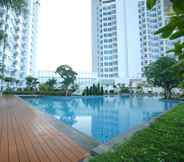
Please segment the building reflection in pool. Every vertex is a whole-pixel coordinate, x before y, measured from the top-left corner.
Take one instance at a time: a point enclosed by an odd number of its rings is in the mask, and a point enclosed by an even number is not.
[[[118,135],[127,133],[130,129],[143,123],[148,122],[152,118],[157,116],[161,113],[168,110],[172,107],[178,103],[177,101],[161,100],[155,97],[125,97],[117,96],[115,97],[36,97],[38,98],[30,97],[24,97],[24,99],[40,110],[49,114],[71,126],[85,133],[99,141],[104,143],[110,140],[114,137]]]

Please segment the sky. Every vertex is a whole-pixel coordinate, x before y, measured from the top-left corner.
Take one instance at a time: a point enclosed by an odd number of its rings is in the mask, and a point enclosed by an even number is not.
[[[52,71],[56,69],[59,65],[66,64],[70,65],[75,71],[84,71],[86,72],[91,71],[91,0],[41,0],[40,12],[38,34],[38,40],[37,53],[38,51],[37,60],[37,70],[47,70]]]

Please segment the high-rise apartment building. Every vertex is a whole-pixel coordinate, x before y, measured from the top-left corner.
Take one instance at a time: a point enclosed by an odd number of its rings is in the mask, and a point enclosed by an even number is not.
[[[24,80],[27,75],[34,75],[35,70],[36,54],[36,48],[35,43],[36,45],[37,27],[37,23],[39,4],[38,0],[27,0],[27,5],[26,5],[24,10],[21,14],[9,9],[8,11],[4,8],[0,7],[0,30],[6,35],[5,39],[1,40],[0,45],[0,60],[1,66],[3,66],[4,67],[2,72],[5,77],[12,77],[19,81],[19,83],[18,83],[20,87],[24,85]]]
[[[154,33],[160,28],[164,26],[168,23],[169,18],[172,11],[171,9],[171,5],[169,0],[158,0],[156,4],[152,10],[147,10],[146,4],[146,0],[139,0],[138,4],[139,18],[139,27],[141,54],[141,65],[142,77],[143,75],[144,69],[149,63],[153,62],[162,56],[168,55],[167,51],[172,48],[175,42],[176,41],[174,41],[163,39],[159,36],[161,35],[155,35]]]
[[[96,72],[101,81],[105,81],[107,83],[124,83],[128,82],[129,78],[137,78],[141,71],[140,59],[139,42],[139,31],[137,27],[138,25],[138,7],[135,0],[92,0],[92,66],[93,72]]]
[[[15,14],[11,14],[13,13],[10,11],[6,11],[6,9],[2,8],[0,8],[0,29],[3,34],[5,37],[5,39],[2,39],[0,43],[0,57],[1,69],[3,68],[5,73],[9,76],[13,75],[12,74],[12,70],[14,62],[13,63],[12,59],[16,53],[15,43],[16,23]],[[6,65],[4,68],[4,64]]]
[[[27,66],[27,75],[30,75],[35,76],[36,74],[36,57],[37,45],[38,23],[39,14],[40,2],[39,0],[29,0],[29,2],[28,9],[30,13],[29,12],[29,16],[26,20],[25,23],[29,24],[28,25],[27,29],[28,29],[29,34],[27,34],[29,43],[28,44],[28,49]]]

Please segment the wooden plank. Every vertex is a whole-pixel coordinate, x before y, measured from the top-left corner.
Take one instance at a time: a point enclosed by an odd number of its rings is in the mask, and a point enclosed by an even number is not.
[[[54,120],[35,111],[14,97],[0,97],[0,162],[61,162],[77,162],[85,157],[88,153],[70,139],[67,136],[60,132],[53,126]]]
[[[50,157],[52,154],[52,158],[53,156],[52,151],[54,151],[55,155],[56,158],[57,156],[60,160],[61,161],[68,162],[75,161],[77,160],[70,160],[70,159],[73,155],[72,156],[71,152],[69,156],[66,156],[64,152],[62,151],[64,150],[60,150],[60,147],[62,146],[57,147],[57,144],[53,142],[54,140],[55,139],[51,138],[49,134],[45,129],[43,130],[36,126],[38,125],[36,121],[36,124],[32,123],[32,121],[28,121],[27,124],[25,120],[24,124],[25,122],[27,126],[31,125],[33,126],[35,131],[34,134],[35,132],[35,137],[40,139],[40,140],[43,146],[44,145],[45,145],[44,150],[46,147],[48,152],[50,152],[49,155]],[[24,116],[24,117],[28,119],[28,118]],[[47,144],[47,145],[44,144],[48,143]],[[47,146],[48,144],[48,148]]]
[[[35,152],[39,153],[38,154],[39,159],[44,162],[49,160],[51,161],[53,160],[55,162],[59,162],[60,160],[58,159],[56,154],[54,154],[52,150],[51,150],[43,139],[42,137],[38,136],[36,136],[35,132],[34,132],[30,134],[28,131],[34,128],[35,129],[34,127],[31,127],[31,121],[26,121],[25,119],[21,119],[23,120],[23,126],[25,130],[25,132],[27,136],[28,138],[29,136],[29,141],[31,141],[33,145]],[[41,152],[41,153],[37,151],[41,151],[40,150],[41,149],[46,153]],[[39,150],[37,149],[39,148]],[[45,159],[46,158],[48,159]]]
[[[19,129],[20,129],[20,127],[17,122],[16,119],[16,117],[12,115],[11,117],[12,119],[12,123],[14,132],[15,140],[17,146],[17,150],[19,159],[20,162],[30,161],[28,157],[28,155],[27,151],[25,147],[25,144],[24,144],[22,136]]]
[[[0,108],[0,152],[1,152],[1,147],[2,139],[2,135],[3,133],[2,134],[3,130],[3,126],[4,120],[3,119],[4,113],[2,108]],[[1,154],[1,153],[0,153],[0,154]]]
[[[45,121],[39,121],[38,127],[39,125],[41,129],[46,129],[50,134],[54,140],[58,145],[62,145],[63,147],[62,149],[64,150],[66,154],[71,154],[71,152],[73,157],[69,156],[74,159],[80,160],[81,157],[84,156],[85,152],[82,153],[82,149],[77,145],[76,145],[70,141],[67,137],[60,133],[53,127],[47,122]],[[45,128],[42,128],[43,127]]]
[[[7,124],[8,126],[7,121],[7,113],[8,112],[4,111],[3,116],[1,120],[3,121],[2,135],[1,139],[0,154],[1,159],[0,161],[4,162],[8,162],[9,161],[8,148],[8,133]]]
[[[70,143],[70,145],[74,146],[73,147],[71,147],[71,151],[72,149],[75,154],[76,152],[75,148],[78,147],[79,149],[77,153],[77,156],[80,156],[86,154],[88,155],[87,151],[86,151],[73,142],[73,141],[61,132],[56,130],[56,129],[53,125],[55,121],[55,119],[53,119],[47,116],[48,115],[43,115],[43,113],[39,113],[39,117],[40,116],[37,120],[39,120],[36,122],[41,123],[43,123],[40,125],[46,125],[47,127],[46,129],[52,133],[52,132],[57,131],[57,133],[55,133],[56,135],[62,139],[62,141],[67,142],[67,144]]]
[[[32,142],[27,133],[25,129],[24,131],[23,124],[21,124],[18,118],[15,113],[13,112],[15,114],[14,117],[15,115],[14,122],[15,122],[20,126],[17,128],[19,131],[20,136],[21,136],[24,143],[27,151],[27,155],[29,158],[30,162],[40,162],[39,158],[38,157],[38,153],[40,152],[36,152],[34,149]]]
[[[63,146],[62,149],[67,156],[70,154],[70,156],[69,156],[72,161],[74,160],[75,162],[76,160],[78,161],[82,159],[88,155],[90,155],[87,152],[82,149],[76,144],[71,140],[63,134],[59,132],[53,127],[51,123],[52,123],[52,119],[47,117],[48,116],[43,115],[42,116],[40,112],[39,115],[38,113],[39,118],[36,118],[38,124],[35,125],[39,126],[40,124],[40,128],[44,128],[41,132],[46,129],[52,136],[52,141],[55,142],[56,145],[60,145]],[[27,109],[27,111],[31,110],[30,114],[32,112],[31,109]],[[39,132],[41,131],[36,131]]]
[[[12,115],[11,112],[9,112],[7,113],[8,123],[8,137],[9,141],[8,145],[9,143],[8,149],[9,147],[9,162],[19,162],[17,148],[15,140],[15,138],[13,130],[11,115]]]
[[[48,138],[46,139],[51,142],[50,144],[55,147],[55,149],[56,153],[60,155],[61,157],[62,159],[62,157],[66,159],[65,160],[66,162],[69,161],[77,161],[78,159],[71,151],[66,149],[64,145],[61,145],[60,145],[59,140],[48,131],[49,132],[46,132],[46,137],[44,134],[43,138],[44,137]],[[39,123],[36,127],[38,128],[36,129],[39,129],[44,132],[45,131],[47,131],[44,127],[43,129],[43,124],[41,127]],[[60,146],[61,146],[63,147],[61,148]],[[70,144],[69,147],[71,146]],[[53,133],[55,133],[54,131]]]

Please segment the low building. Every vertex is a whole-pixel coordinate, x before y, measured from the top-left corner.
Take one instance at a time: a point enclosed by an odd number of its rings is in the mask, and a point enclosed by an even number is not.
[[[43,84],[41,83],[45,83],[50,79],[55,79],[58,81],[56,82],[61,82],[61,77],[53,71],[38,71],[37,77],[40,83]]]
[[[83,89],[84,88],[88,86],[92,86],[93,84],[97,84],[98,82],[98,78],[97,73],[83,72],[79,72],[77,76],[76,83],[77,85],[78,83],[79,87]]]
[[[94,84],[97,84],[98,82],[97,74],[96,73],[84,72],[78,72],[77,79],[76,78],[75,84],[77,84],[78,85],[80,89],[84,89],[85,87],[90,86]],[[48,81],[50,79],[56,79],[57,81],[58,86],[60,86],[60,84],[62,81],[61,77],[53,71],[39,71],[37,75],[38,79],[40,83],[44,83]]]

